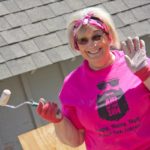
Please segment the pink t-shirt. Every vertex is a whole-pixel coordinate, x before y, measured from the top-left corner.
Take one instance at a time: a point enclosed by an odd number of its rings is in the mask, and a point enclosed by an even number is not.
[[[125,61],[123,52],[115,50],[111,52],[113,52],[116,58],[113,64],[105,68],[98,71],[91,70],[88,65],[88,61],[84,61],[78,68],[73,71],[65,78],[63,86],[59,96],[62,104],[62,110],[63,114],[69,118],[78,129],[85,129],[85,141],[87,150],[134,150],[132,149],[141,150],[148,150],[147,145],[150,150],[150,93],[146,87],[141,83],[140,79],[131,72],[127,66]]]

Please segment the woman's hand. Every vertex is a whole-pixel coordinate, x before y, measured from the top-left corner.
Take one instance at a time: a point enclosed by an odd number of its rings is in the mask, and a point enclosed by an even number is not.
[[[139,37],[135,37],[135,38],[128,37],[126,41],[121,43],[121,47],[125,54],[125,59],[129,68],[130,68],[133,73],[137,72],[138,71],[144,67],[148,65],[147,60],[145,45],[145,42],[144,41],[139,39]]]
[[[56,123],[60,122],[63,118],[63,116],[60,111],[60,109],[59,109],[57,104],[53,102],[45,102],[45,101],[42,97],[39,101],[39,104],[36,110],[39,115],[46,120],[51,122]]]

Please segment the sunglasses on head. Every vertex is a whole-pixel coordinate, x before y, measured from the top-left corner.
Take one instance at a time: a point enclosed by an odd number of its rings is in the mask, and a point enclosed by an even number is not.
[[[93,26],[101,30],[108,35],[109,33],[108,34],[108,29],[107,25],[105,25],[103,21],[99,18],[95,16],[94,16],[93,12],[89,12],[89,13],[82,18],[83,19],[76,20],[73,28],[74,42],[74,46],[76,50],[79,50],[78,44],[85,45],[89,42],[89,39],[87,38],[77,39],[77,35],[76,34],[78,30],[79,30],[82,25],[86,25],[88,24]],[[93,41],[99,41],[101,39],[102,35],[97,35],[99,36],[94,36],[90,39]]]

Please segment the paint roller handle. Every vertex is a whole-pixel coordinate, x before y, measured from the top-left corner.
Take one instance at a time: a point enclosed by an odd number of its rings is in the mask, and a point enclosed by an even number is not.
[[[36,107],[40,104],[38,102],[32,101],[32,106],[34,107]]]

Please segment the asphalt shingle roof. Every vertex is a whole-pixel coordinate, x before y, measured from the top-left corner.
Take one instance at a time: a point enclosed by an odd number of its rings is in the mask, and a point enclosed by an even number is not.
[[[18,75],[30,71],[64,60],[74,57],[77,54],[71,51],[68,46],[68,41],[66,35],[66,20],[69,14],[77,10],[88,7],[92,6],[103,7],[111,14],[115,23],[121,40],[124,40],[128,35],[133,36],[137,35],[142,36],[150,34],[150,0],[74,0],[11,0],[8,0],[0,2],[0,80],[16,75]]]

